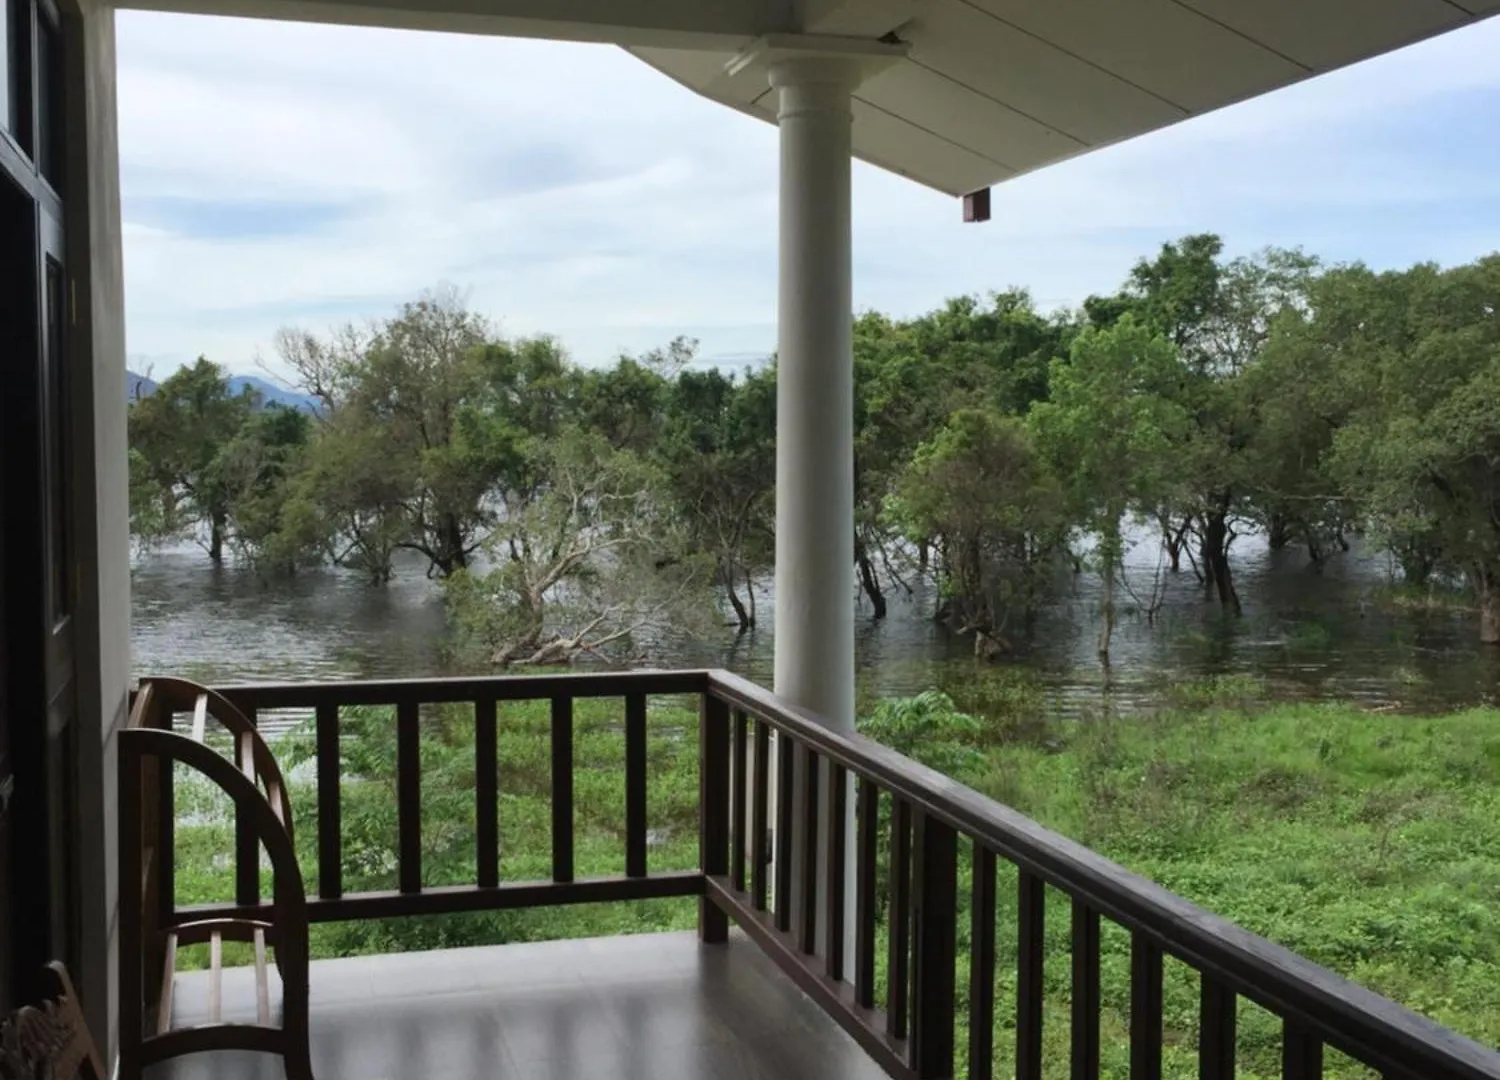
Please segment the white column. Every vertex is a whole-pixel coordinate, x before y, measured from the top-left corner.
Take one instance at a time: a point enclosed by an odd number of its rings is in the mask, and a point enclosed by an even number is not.
[[[837,729],[852,730],[854,721],[853,396],[851,254],[851,94],[860,70],[853,59],[810,55],[779,60],[770,66],[770,81],[779,94],[780,186],[774,689],[779,694],[819,715]]]
[[[822,717],[833,728],[850,732],[854,728],[853,395],[851,250],[851,94],[861,72],[855,59],[811,56],[782,59],[770,65],[770,82],[779,94],[780,167],[774,688],[778,694]],[[796,765],[795,837],[806,836],[800,820],[805,777],[801,761]],[[847,917],[845,951],[848,972],[853,972],[853,917]],[[820,871],[828,849],[826,829],[819,827]],[[822,910],[817,916],[820,954],[827,949]],[[852,858],[846,866],[846,897],[854,898]],[[828,799],[828,771],[824,766],[820,791]],[[853,799],[844,834],[852,839]],[[800,896],[793,900],[794,917],[800,920]]]

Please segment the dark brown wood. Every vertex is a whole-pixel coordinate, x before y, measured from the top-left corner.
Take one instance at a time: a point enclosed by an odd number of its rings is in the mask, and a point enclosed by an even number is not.
[[[794,861],[795,857],[793,833],[796,745],[792,739],[783,734],[778,738],[776,755],[777,793],[774,863],[775,880],[773,897],[776,927],[783,932],[790,932],[792,928]]]
[[[231,797],[237,815],[249,824],[271,863],[273,892],[271,904],[253,909],[275,920],[276,961],[282,978],[281,1026],[278,1030],[243,1024],[210,1025],[142,1038],[142,1022],[158,990],[142,986],[140,960],[121,955],[120,1007],[122,1020],[131,1024],[131,1032],[121,1031],[122,1075],[137,1075],[144,1064],[197,1049],[237,1047],[281,1052],[289,1080],[312,1080],[308,1047],[307,906],[279,771],[255,731],[237,714],[215,713],[236,735],[236,761],[230,761],[211,748],[176,732],[154,728],[128,728],[119,733],[122,796],[139,800],[142,788],[127,777],[147,757],[166,764],[177,762],[200,773]],[[178,929],[178,937],[189,937],[207,928],[212,957],[232,928],[210,924]],[[138,958],[145,934],[122,926],[120,943]],[[122,889],[121,917],[139,921],[140,904],[130,905],[136,889]],[[134,878],[139,872],[139,861],[122,856],[122,869]],[[254,785],[257,771],[267,779],[270,797]],[[131,828],[132,812],[122,812],[122,821]],[[253,927],[235,927],[234,935],[246,930],[253,938]]]
[[[366,680],[313,683],[304,682],[228,684],[215,689],[244,709],[314,708],[325,701],[340,705],[390,706],[407,699],[427,704],[466,702],[487,699],[503,702],[545,700],[557,697],[578,698],[622,698],[629,694],[662,695],[703,694],[709,683],[709,672],[702,670],[576,673],[542,675]]]
[[[154,763],[156,767],[150,770],[157,786],[157,792],[153,818],[157,828],[149,869],[153,877],[151,888],[155,904],[154,927],[164,927],[175,906],[175,803],[174,770],[170,761]],[[252,835],[250,849],[258,854]]]
[[[910,859],[912,812],[910,803],[893,798],[889,863],[888,950],[887,973],[888,977],[887,1030],[892,1037],[903,1039],[907,1037],[910,978],[911,880]]]
[[[235,874],[236,886],[235,890],[236,902],[242,904],[255,904],[260,898],[260,877],[259,872],[260,854],[254,830],[242,814],[236,811]],[[253,726],[257,719],[255,710],[252,706],[241,710]]]
[[[396,716],[397,738],[398,879],[400,891],[415,894],[422,889],[421,840],[421,783],[419,704],[413,700],[398,703]]]
[[[559,883],[571,882],[574,878],[573,751],[572,698],[559,696],[551,699],[551,805],[553,880]]]
[[[341,775],[339,713],[337,704],[325,703],[317,707],[315,714],[318,860],[318,895],[325,898],[334,898],[342,894],[341,805]]]
[[[118,972],[119,1060],[120,1076],[139,1076],[142,1065],[142,1041],[145,1036],[145,1008],[143,919],[144,897],[141,888],[125,885],[119,889],[118,943],[119,949]],[[137,753],[133,733],[141,729],[132,727],[118,734],[118,769],[116,811],[119,842],[118,868],[121,883],[139,883],[143,874],[143,853],[147,839],[143,829],[142,775],[143,757]],[[149,705],[138,698],[135,715],[145,712]]]
[[[705,694],[700,705],[700,750],[699,863],[706,875],[724,875],[728,874],[729,790],[729,709],[727,704]],[[700,938],[707,943],[723,943],[728,937],[728,918],[723,910],[704,897],[700,900],[699,923]]]
[[[973,850],[972,873],[969,1005],[969,1080],[993,1080],[993,1034],[995,999],[996,909],[996,859],[994,854],[976,842]]]
[[[906,1042],[887,1035],[888,1024],[882,1011],[859,1004],[853,986],[828,978],[820,969],[815,958],[805,954],[776,927],[773,914],[755,908],[751,895],[735,890],[727,877],[707,878],[706,891],[713,902],[728,912],[751,940],[755,942],[802,991],[830,1016],[895,1080],[915,1080],[915,1073],[907,1064]]]
[[[825,945],[825,973],[833,980],[843,980],[847,898],[846,894],[848,809],[848,773],[842,768],[829,762],[829,787],[825,815],[828,852],[824,893],[824,915],[827,934]]]
[[[1131,1080],[1161,1080],[1162,1072],[1163,1010],[1163,954],[1156,942],[1138,932],[1132,936],[1131,961],[1130,1032]]]
[[[1212,970],[1235,994],[1274,1005],[1278,1012],[1314,1017],[1324,1040],[1343,1049],[1356,1048],[1372,1067],[1393,1075],[1432,1076],[1435,1070],[1467,1080],[1500,1077],[1500,1053],[1443,1028],[1183,899],[951,779],[859,735],[841,733],[740,676],[713,670],[708,676],[712,692],[859,775],[947,822],[1030,874],[1090,903],[1102,916],[1132,931],[1143,930],[1169,945],[1173,955],[1200,970]]]
[[[647,873],[647,699],[643,694],[630,694],[625,700],[626,870],[627,877],[644,877]]]
[[[962,200],[963,204],[963,222],[968,223],[980,223],[989,221],[991,216],[991,189],[986,187],[964,195]]]
[[[751,799],[750,858],[751,891],[757,910],[766,910],[768,901],[767,860],[769,852],[768,825],[768,800],[770,787],[769,764],[769,724],[758,720],[754,726],[754,757]]]
[[[1283,1080],[1323,1080],[1323,1042],[1295,1021],[1289,1019],[1284,1022],[1283,1039],[1283,1061],[1282,1070]],[[1434,1072],[1433,1076],[1442,1075]]]
[[[498,884],[499,872],[498,770],[497,749],[497,704],[493,699],[482,698],[475,702],[475,733],[476,865],[478,886],[489,888]]]
[[[642,879],[618,878],[579,879],[571,882],[507,882],[491,888],[472,885],[429,887],[416,894],[388,891],[348,893],[336,900],[308,899],[306,906],[308,921],[315,923],[494,910],[501,910],[693,896],[702,895],[704,876],[698,871],[661,872]],[[266,919],[273,914],[268,903],[246,908],[233,905],[195,905],[179,908],[174,917],[179,923],[221,918]]]
[[[731,875],[735,889],[743,891],[746,885],[746,835],[748,823],[747,786],[748,719],[743,711],[737,710],[732,714],[730,856]]]
[[[1100,1074],[1100,1017],[1101,1001],[1100,978],[1100,943],[1101,921],[1098,913],[1082,900],[1074,899],[1071,912],[1072,923],[1071,946],[1072,980],[1071,1007],[1071,1080],[1097,1080]]]
[[[802,754],[804,775],[802,806],[801,864],[799,875],[800,909],[799,946],[804,953],[811,954],[816,951],[818,914],[818,855],[820,764],[816,754],[809,750]]]
[[[880,793],[878,787],[866,778],[860,777],[857,782],[856,806],[855,937],[855,973],[854,982],[858,1003],[865,1008],[874,1008],[875,999],[877,887],[878,877],[879,807]]]
[[[924,814],[916,815],[913,868],[916,884],[913,913],[914,933],[912,1044],[911,1060],[919,1077],[938,1080],[954,1076],[957,864],[956,834],[950,825]]]
[[[1201,1018],[1200,1023],[1199,1074],[1200,1080],[1234,1080],[1236,1068],[1236,995],[1225,988],[1210,975],[1204,974],[1201,980]]]
[[[1042,1080],[1043,998],[1045,917],[1045,885],[1042,879],[1024,869],[1018,875],[1018,971],[1016,1017],[1016,1080]]]
[[[282,1031],[257,1025],[236,1023],[222,1023],[183,1028],[149,1038],[143,1045],[143,1064],[147,1065],[187,1055],[220,1050],[246,1050],[282,1053],[287,1040]]]

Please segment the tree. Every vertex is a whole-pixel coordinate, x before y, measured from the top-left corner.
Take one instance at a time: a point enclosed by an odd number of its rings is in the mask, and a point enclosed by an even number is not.
[[[237,394],[231,392],[226,375],[219,366],[200,356],[194,365],[182,368],[161,382],[156,391],[131,405],[128,414],[129,444],[135,452],[131,462],[143,469],[138,480],[132,480],[134,502],[139,511],[154,506],[151,517],[137,515],[158,540],[196,527],[212,561],[222,561],[230,513],[230,495],[218,458],[259,402],[248,388]]]
[[[1341,299],[1349,307],[1327,314],[1346,330],[1337,346],[1338,358],[1356,388],[1356,405],[1333,439],[1332,468],[1371,519],[1378,536],[1397,552],[1418,581],[1431,571],[1466,579],[1478,602],[1480,641],[1500,645],[1500,323],[1500,256],[1492,256],[1446,271],[1425,263],[1405,272],[1374,275],[1357,269],[1350,272],[1354,287]]]
[[[320,557],[320,535],[313,523],[296,511],[292,479],[302,464],[311,426],[310,416],[301,410],[273,404],[250,415],[233,438],[220,451],[215,460],[215,483],[224,491],[228,513],[228,541],[240,556],[266,573],[288,573]]]
[[[900,480],[891,510],[893,519],[910,534],[935,538],[941,558],[940,577],[950,618],[959,628],[996,635],[1013,607],[1030,610],[1039,588],[1041,570],[1059,547],[1066,530],[1060,492],[1035,449],[1031,433],[1022,420],[979,408],[958,410],[934,437],[920,446]]]
[[[550,339],[510,342],[496,338],[483,318],[468,309],[454,290],[447,289],[424,295],[365,333],[346,327],[325,343],[301,332],[284,331],[277,337],[281,358],[297,372],[303,387],[324,402],[323,425],[314,453],[308,493],[336,534],[329,544],[337,561],[354,561],[378,581],[388,578],[392,550],[409,547],[427,558],[430,572],[444,577],[466,567],[496,521],[488,495],[506,471],[524,467],[526,439],[556,430],[556,421],[541,429],[534,422],[553,406],[555,384],[567,382],[566,361]]]
[[[1190,530],[1196,534],[1203,579],[1225,608],[1238,612],[1241,606],[1233,584],[1228,555],[1242,521],[1256,521],[1253,436],[1257,421],[1255,401],[1249,395],[1244,373],[1255,363],[1282,313],[1302,308],[1316,263],[1300,252],[1268,249],[1253,257],[1221,263],[1222,241],[1213,234],[1201,234],[1163,245],[1155,259],[1138,261],[1120,295],[1090,298],[1084,305],[1094,325],[1110,326],[1128,312],[1178,347],[1185,369],[1177,388],[1178,401],[1191,419],[1178,447],[1178,468],[1183,480],[1174,498],[1158,506],[1156,515],[1176,568],[1180,546]]]
[[[661,477],[636,454],[612,448],[598,433],[570,432],[546,447],[539,464],[545,482],[530,491],[510,492],[489,549],[494,568],[484,573],[462,572],[446,581],[446,598],[461,640],[482,650],[496,666],[567,664],[580,654],[606,658],[632,655],[641,633],[688,625],[707,579],[699,560],[684,557],[669,514],[663,512]]]
[[[774,366],[735,379],[716,370],[683,370],[672,383],[655,457],[679,519],[686,547],[712,557],[715,581],[740,630],[752,628],[757,622],[754,579],[770,570],[774,556],[774,509],[776,394]]]
[[[854,325],[855,405],[855,558],[861,586],[878,618],[887,610],[881,571],[887,580],[897,578],[890,525],[884,509],[919,444],[932,438],[956,409],[982,407],[1006,415],[1020,415],[1046,394],[1049,362],[1063,352],[1076,328],[1071,316],[1040,316],[1028,292],[1012,289],[984,297],[966,296],[950,300],[942,308],[913,320],[897,322],[873,311],[860,316]],[[914,536],[920,566],[931,538]]]
[[[1128,511],[1149,511],[1168,499],[1173,486],[1174,447],[1180,444],[1190,419],[1172,393],[1182,376],[1177,348],[1127,315],[1109,329],[1087,329],[1074,341],[1068,360],[1053,361],[1049,400],[1034,406],[1029,417],[1039,450],[1051,465],[1071,510],[1069,517],[1098,539],[1094,557],[1103,588],[1102,621],[1097,651],[1107,662],[1115,618],[1115,585],[1123,571],[1124,543],[1121,524]]]

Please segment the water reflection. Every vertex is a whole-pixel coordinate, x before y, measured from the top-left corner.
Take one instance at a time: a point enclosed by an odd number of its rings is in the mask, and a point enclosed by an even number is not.
[[[1401,612],[1373,602],[1370,591],[1389,574],[1385,558],[1356,548],[1314,568],[1300,551],[1271,552],[1260,536],[1238,541],[1232,563],[1245,614],[1238,618],[1223,614],[1188,571],[1166,577],[1161,609],[1153,620],[1127,613],[1117,626],[1108,670],[1096,658],[1098,583],[1089,575],[1072,576],[1028,630],[1009,628],[1016,655],[1003,663],[1034,672],[1061,710],[1076,713],[1106,701],[1118,709],[1150,704],[1173,682],[1209,675],[1250,674],[1266,680],[1278,697],[1355,700],[1368,705],[1419,712],[1495,701],[1500,690],[1500,650],[1479,646],[1473,612]],[[139,558],[134,565],[132,644],[137,672],[171,672],[205,680],[319,679],[464,673],[446,654],[441,599],[418,559],[402,560],[390,585],[372,589],[357,576],[327,569],[284,582],[265,583],[244,567],[214,568],[198,547],[181,547]],[[971,644],[930,619],[931,597],[918,593],[892,595],[888,619],[857,618],[856,656],[861,692],[866,697],[915,693],[930,687],[960,688],[990,666],[973,658]],[[662,665],[722,665],[768,685],[773,671],[770,626],[740,636],[727,629],[715,640],[661,642],[655,660]],[[1148,595],[1158,558],[1154,544],[1144,537],[1131,553],[1131,580],[1142,597]],[[771,601],[763,595],[758,606],[769,625]]]

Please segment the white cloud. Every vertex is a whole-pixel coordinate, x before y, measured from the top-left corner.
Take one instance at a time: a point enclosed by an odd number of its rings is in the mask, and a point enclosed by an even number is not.
[[[118,16],[129,350],[168,367],[201,352],[243,370],[285,321],[317,329],[360,315],[378,315],[437,281],[454,281],[511,333],[553,332],[588,362],[695,333],[709,353],[767,352],[775,343],[775,130],[695,96],[621,52],[607,47],[124,12]],[[864,165],[855,172],[856,303],[914,314],[955,293],[1026,284],[1044,304],[1071,304],[1117,283],[1135,258],[1183,231],[1219,230],[1238,251],[1274,242],[1398,261],[1467,258],[1499,244],[1493,121],[1500,103],[1500,24],[1487,24],[1027,176],[996,189],[991,225],[962,226],[955,202]],[[1442,132],[1426,129],[1429,110],[1446,117]]]

